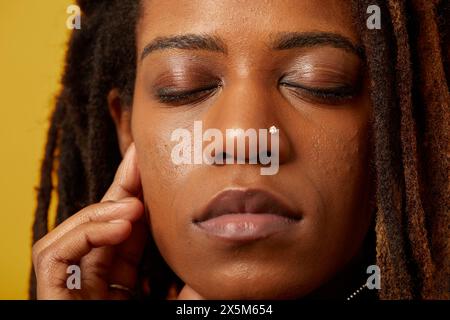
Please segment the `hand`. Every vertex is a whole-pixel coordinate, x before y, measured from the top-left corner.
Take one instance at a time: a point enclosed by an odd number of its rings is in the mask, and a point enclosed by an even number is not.
[[[185,285],[179,294],[177,298],[177,300],[205,300],[202,296],[192,289],[190,286],[186,285]]]
[[[126,153],[123,160],[118,169],[113,182],[100,203],[91,205],[83,209],[69,218],[33,245],[33,262],[37,280],[37,299],[129,299],[130,295],[127,291],[111,288],[109,284],[117,284],[132,289],[136,287],[137,273],[137,267],[141,258],[148,233],[148,227],[144,219],[144,205],[138,198],[142,189],[136,161],[136,151],[133,143]],[[66,282],[68,277],[67,269],[71,264],[80,266],[81,289],[68,289]]]

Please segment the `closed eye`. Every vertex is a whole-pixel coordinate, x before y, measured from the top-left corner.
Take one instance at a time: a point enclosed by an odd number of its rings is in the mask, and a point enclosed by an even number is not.
[[[295,83],[285,81],[281,81],[278,85],[285,87],[295,94],[299,98],[304,99],[310,101],[322,103],[329,104],[338,104],[343,102],[349,100],[353,99],[356,95],[358,90],[354,87],[349,85],[344,85],[333,87],[310,87],[302,85]]]
[[[193,104],[201,102],[206,99],[219,89],[222,86],[219,84],[214,84],[212,85],[194,89],[188,90],[181,90],[174,88],[162,88],[157,90],[156,96],[160,103],[176,106],[182,105]]]

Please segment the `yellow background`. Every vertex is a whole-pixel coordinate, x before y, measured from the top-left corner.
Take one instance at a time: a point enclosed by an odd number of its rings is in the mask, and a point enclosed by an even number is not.
[[[31,262],[30,258],[31,248],[31,227],[36,201],[35,188],[38,184],[40,163],[42,158],[49,115],[55,100],[55,96],[58,91],[66,44],[70,32],[65,25],[69,15],[65,12],[72,1],[60,0],[56,1],[52,0],[39,1],[35,0],[0,0],[0,92],[1,116],[0,129],[1,145],[0,202],[0,299],[27,299],[28,277]]]

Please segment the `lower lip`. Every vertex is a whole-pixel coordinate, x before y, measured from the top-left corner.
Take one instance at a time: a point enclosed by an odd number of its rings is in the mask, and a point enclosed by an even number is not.
[[[265,238],[288,229],[298,221],[278,215],[270,214],[256,214],[246,213],[244,214],[234,213],[219,216],[205,221],[196,223],[202,230],[209,234],[226,240],[235,241],[252,241]]]

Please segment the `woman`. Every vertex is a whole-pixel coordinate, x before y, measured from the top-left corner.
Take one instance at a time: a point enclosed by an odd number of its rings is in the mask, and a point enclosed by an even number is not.
[[[447,1],[410,1],[243,1],[169,0],[165,1],[78,1],[83,12],[81,30],[74,30],[69,46],[62,88],[51,120],[34,227],[33,270],[30,295],[42,299],[128,299],[137,294],[139,298],[274,299],[310,297],[346,299],[357,289],[358,297],[376,296],[383,299],[446,298],[448,293],[448,147],[449,122]],[[266,149],[274,144],[272,135],[265,149],[258,140],[258,151],[276,157],[280,166],[276,175],[260,175],[261,163],[250,165],[250,149],[245,149],[245,165],[192,163],[175,164],[171,157],[176,143],[171,137],[176,130],[184,129],[193,134],[196,121],[233,141],[240,136],[226,133],[228,129],[269,129],[278,135],[278,153]],[[52,170],[58,168],[56,228],[48,233],[47,224],[53,183]],[[371,264],[380,267],[381,285],[378,290],[366,289],[367,269]],[[80,266],[81,288],[73,291],[67,287],[67,268],[72,265]],[[381,29],[368,29],[368,6],[380,7]],[[238,156],[223,143],[211,155],[216,158],[238,160]]]

